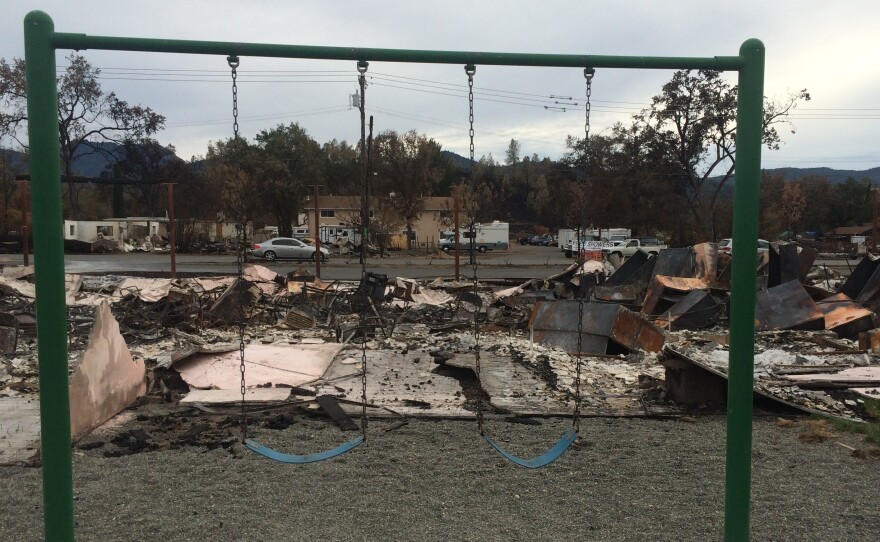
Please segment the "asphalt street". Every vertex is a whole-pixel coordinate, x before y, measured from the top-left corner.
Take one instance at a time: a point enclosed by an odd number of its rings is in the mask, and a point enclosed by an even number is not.
[[[490,279],[526,279],[546,276],[562,270],[574,261],[556,247],[546,247],[513,245],[507,250],[477,254],[479,277]],[[129,253],[125,254],[65,254],[65,271],[69,273],[90,274],[146,274],[153,275],[170,274],[170,254]],[[453,277],[455,273],[454,255],[418,253],[413,254],[393,253],[390,257],[382,258],[374,257],[368,258],[367,269],[392,276],[415,278]],[[178,254],[176,258],[176,271],[182,275],[234,274],[238,271],[235,255],[201,254]],[[358,255],[332,256],[329,261],[321,265],[321,278],[333,280],[359,280],[361,273]],[[254,262],[284,274],[301,267],[314,271],[315,263],[310,261],[281,261],[269,262],[258,260]],[[817,261],[816,265],[826,265],[846,274],[857,264],[857,260],[830,259]],[[0,254],[0,266],[21,265],[21,254]],[[471,277],[472,273],[467,253],[461,253],[460,268],[462,276]]]

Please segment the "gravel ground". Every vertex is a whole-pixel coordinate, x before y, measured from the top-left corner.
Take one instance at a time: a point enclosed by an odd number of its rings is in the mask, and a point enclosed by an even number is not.
[[[725,418],[712,416],[694,420],[588,419],[583,422],[581,439],[557,462],[544,469],[526,470],[506,462],[478,437],[474,422],[415,420],[395,431],[383,432],[390,422],[373,421],[370,443],[336,459],[306,466],[278,465],[234,445],[230,448],[190,446],[109,458],[103,456],[108,446],[74,453],[74,485],[77,541],[199,540],[226,541],[289,540],[380,541],[689,540],[720,540],[723,536]],[[875,539],[880,529],[880,477],[877,460],[859,460],[834,443],[806,444],[798,439],[798,429],[777,427],[771,417],[754,421],[752,540],[832,541]],[[42,541],[40,469],[4,468],[0,470],[1,540]],[[301,418],[284,430],[256,429],[257,438],[284,451],[313,452],[349,438],[322,420]],[[535,426],[492,420],[488,429],[500,441],[525,456],[540,453],[568,427],[568,421],[546,420]]]

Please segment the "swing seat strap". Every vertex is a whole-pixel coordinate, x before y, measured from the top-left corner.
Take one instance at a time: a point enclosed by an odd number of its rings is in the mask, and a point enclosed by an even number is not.
[[[543,454],[531,459],[525,459],[517,456],[507,451],[486,435],[482,435],[484,439],[503,456],[512,462],[523,467],[534,469],[548,465],[560,457],[565,452],[578,436],[578,433],[573,429],[569,429],[559,440],[553,447]]]
[[[364,442],[363,435],[344,443],[335,448],[321,452],[304,455],[282,453],[272,449],[252,439],[247,439],[245,443],[249,449],[269,459],[283,463],[292,464],[304,464],[322,461],[329,459],[347,452],[355,448]]]

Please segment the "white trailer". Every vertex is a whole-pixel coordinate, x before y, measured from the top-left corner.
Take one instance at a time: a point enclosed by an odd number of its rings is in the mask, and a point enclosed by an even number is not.
[[[559,229],[557,239],[558,248],[563,251],[567,251],[570,240],[574,239],[576,235],[576,229]]]
[[[507,250],[509,246],[509,224],[505,222],[494,221],[491,223],[475,224],[474,231],[474,248],[480,252],[485,252],[489,250]],[[455,231],[447,230],[441,232],[439,246],[445,253],[455,248]],[[465,226],[459,230],[459,244],[463,250],[469,250],[471,246],[471,232],[469,227]]]

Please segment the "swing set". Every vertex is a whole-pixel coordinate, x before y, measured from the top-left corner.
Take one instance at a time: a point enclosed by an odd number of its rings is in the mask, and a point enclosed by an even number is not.
[[[595,68],[650,69],[706,69],[738,72],[737,145],[734,228],[738,249],[747,254],[757,251],[757,212],[759,199],[764,67],[764,45],[754,38],[743,42],[737,56],[689,57],[618,56],[377,49],[113,37],[55,32],[53,20],[43,12],[33,11],[24,18],[24,28],[32,192],[41,196],[33,199],[33,222],[35,245],[35,269],[40,395],[43,474],[44,531],[46,540],[72,541],[74,524],[67,370],[67,334],[64,283],[64,265],[56,85],[56,49],[89,49],[226,56],[234,78],[239,56],[357,61],[361,85],[362,153],[363,148],[364,76],[368,61],[465,65],[469,88],[470,158],[474,159],[473,80],[477,65],[574,68],[585,70],[588,103]],[[728,382],[728,409],[725,494],[725,540],[748,540],[749,532],[752,431],[752,387],[754,360],[754,270],[749,258],[733,259],[731,288],[730,349],[731,364]],[[238,318],[242,382],[242,439],[250,450],[277,461],[298,464],[324,460],[349,451],[367,440],[366,398],[366,340],[362,341],[362,435],[330,450],[305,456],[275,451],[247,437],[244,336],[245,320],[243,313]],[[532,459],[521,458],[504,449],[484,432],[482,401],[477,402],[477,420],[480,435],[505,458],[523,467],[540,468],[558,459],[578,436],[580,413],[580,346],[577,351],[573,424],[548,451]],[[475,373],[481,377],[477,262],[472,247],[474,317]],[[234,85],[234,131],[237,139],[237,104]],[[584,135],[589,144],[589,108],[588,104]],[[241,251],[246,240],[243,227],[239,233]],[[239,276],[242,272],[243,254],[239,253]],[[361,259],[362,275],[366,278],[365,259]]]

